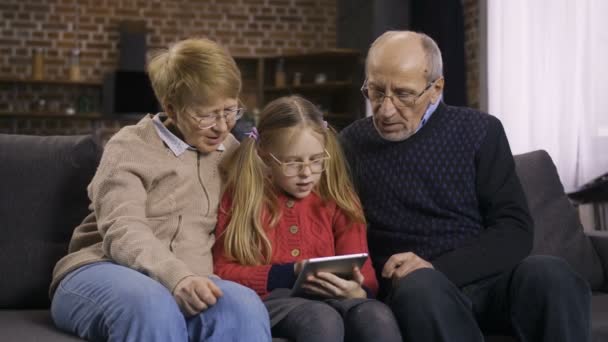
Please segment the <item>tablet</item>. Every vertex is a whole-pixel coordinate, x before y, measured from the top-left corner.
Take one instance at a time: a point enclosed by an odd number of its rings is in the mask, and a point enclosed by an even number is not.
[[[352,254],[308,259],[304,264],[294,285],[291,292],[291,296],[298,296],[306,294],[300,285],[305,283],[308,275],[320,272],[328,272],[334,274],[339,277],[345,279],[352,279],[352,270],[355,265],[361,268],[368,257],[368,253],[361,253],[357,254]]]

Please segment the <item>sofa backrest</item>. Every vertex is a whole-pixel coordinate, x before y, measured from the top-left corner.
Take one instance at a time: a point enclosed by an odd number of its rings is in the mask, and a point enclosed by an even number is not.
[[[87,214],[89,202],[86,191],[87,186],[95,172],[100,159],[101,149],[91,136],[33,136],[0,134],[0,273],[3,277],[0,281],[0,308],[20,309],[49,307],[48,289],[54,264],[67,253],[67,247],[73,230]]]
[[[89,212],[86,188],[95,172],[103,150],[92,136],[33,136],[0,134],[0,275],[0,309],[28,309],[49,307],[48,289],[54,265],[66,252],[73,230]],[[544,151],[536,151],[515,156],[516,169],[526,195],[535,226],[533,254],[548,254],[562,257],[578,272],[588,280],[594,290],[600,288],[604,277],[599,259],[589,240],[583,232],[577,213],[565,194],[556,169],[549,155]]]
[[[539,150],[515,156],[516,170],[527,198],[528,204],[534,223],[534,242],[532,254],[542,254],[558,256],[564,259],[581,275],[588,281],[592,289],[599,289],[603,283],[604,275],[599,258],[588,237],[585,235],[577,213],[566,195],[555,166],[547,151]]]

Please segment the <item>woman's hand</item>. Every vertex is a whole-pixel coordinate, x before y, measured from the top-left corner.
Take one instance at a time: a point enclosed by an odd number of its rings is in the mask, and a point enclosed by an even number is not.
[[[339,277],[331,273],[325,272],[319,272],[315,275],[308,276],[307,282],[301,286],[306,290],[307,293],[329,298],[366,298],[367,295],[361,286],[364,280],[364,277],[358,267],[353,267],[353,280],[347,280]]]
[[[218,298],[222,296],[223,294],[220,288],[210,279],[206,277],[196,276],[190,276],[183,279],[178,283],[173,291],[173,295],[177,303],[184,315],[188,317],[193,316],[205,310],[216,303]]]

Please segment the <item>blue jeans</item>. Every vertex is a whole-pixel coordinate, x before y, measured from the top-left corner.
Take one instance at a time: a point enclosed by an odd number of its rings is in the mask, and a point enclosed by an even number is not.
[[[214,283],[223,291],[223,295],[215,305],[195,316],[187,318],[182,314],[172,294],[158,282],[138,271],[109,262],[101,262],[84,266],[68,274],[59,284],[52,300],[51,313],[57,327],[91,341],[147,341],[151,342],[188,341],[271,341],[268,312],[255,292],[236,283],[214,278]]]

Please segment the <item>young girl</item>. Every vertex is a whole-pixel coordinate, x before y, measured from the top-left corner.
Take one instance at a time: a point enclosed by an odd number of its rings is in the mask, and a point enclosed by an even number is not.
[[[353,268],[353,280],[343,279],[329,273],[321,272],[309,277],[304,287],[310,297],[290,297],[290,289],[294,283],[303,261],[310,258],[367,252],[365,223],[360,202],[353,189],[342,153],[335,135],[324,120],[321,112],[310,102],[300,97],[292,96],[280,98],[268,104],[262,113],[258,126],[225,163],[226,191],[221,202],[216,233],[217,239],[213,249],[215,273],[224,279],[236,281],[253,289],[263,298],[270,315],[273,335],[296,341],[401,341],[399,330],[390,309],[380,302],[369,298],[377,291],[377,282],[370,262],[366,261],[361,270]]]

